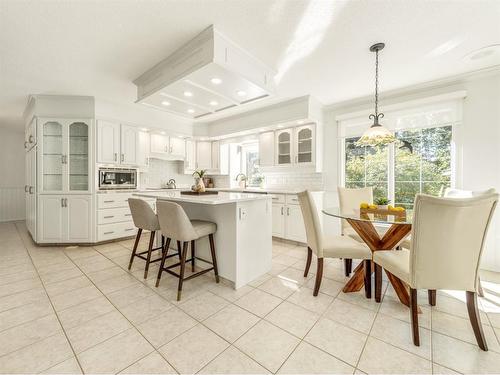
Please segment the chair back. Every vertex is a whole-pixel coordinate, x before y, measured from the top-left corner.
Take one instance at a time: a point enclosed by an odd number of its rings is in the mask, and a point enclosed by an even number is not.
[[[467,198],[477,196],[485,195],[493,193],[495,193],[495,189],[491,188],[483,191],[475,191],[458,189],[450,188],[446,188],[443,193],[443,197],[454,198]]]
[[[323,258],[323,246],[322,242],[323,236],[320,221],[315,203],[311,193],[307,190],[297,194],[301,209],[306,232],[307,242],[308,247],[315,253],[317,257]]]
[[[157,201],[157,211],[160,228],[163,235],[168,238],[174,239],[178,241],[190,241],[198,238],[197,234],[191,222],[184,209],[178,203],[167,201]]]
[[[339,205],[340,211],[343,213],[349,213],[356,209],[360,209],[359,208],[360,203],[365,202],[371,204],[373,201],[373,187],[357,188],[348,188],[338,187]],[[342,234],[344,234],[345,229],[352,228],[345,219],[341,219],[341,226]]]
[[[129,198],[128,202],[134,224],[138,228],[151,231],[155,231],[159,229],[158,219],[155,213],[149,204],[145,200],[136,198]]]
[[[417,194],[414,204],[414,212],[411,241],[410,262],[410,287],[417,289],[443,289],[477,291],[478,270],[489,225],[498,200],[498,194],[491,193],[479,196],[459,199],[434,197],[429,195]]]

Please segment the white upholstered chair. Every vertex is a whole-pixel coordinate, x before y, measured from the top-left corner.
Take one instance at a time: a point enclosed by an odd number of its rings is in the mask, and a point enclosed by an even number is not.
[[[179,278],[177,300],[181,300],[183,281],[196,277],[212,270],[214,271],[216,283],[219,283],[219,280],[216,257],[216,251],[214,241],[214,233],[216,233],[217,227],[216,223],[199,220],[190,220],[183,208],[177,203],[166,201],[157,201],[157,208],[159,225],[162,233],[166,238],[166,241],[156,283],[156,287],[158,287],[163,270]],[[180,261],[181,262],[165,267],[165,261],[167,257],[170,241],[174,238],[182,243],[182,253]],[[195,246],[195,241],[203,237],[208,236],[212,261],[211,263],[201,258],[196,257]],[[191,262],[192,270],[194,273],[195,259],[212,265],[212,267],[204,269],[185,278],[185,262]],[[186,260],[189,242],[191,245],[191,258]],[[180,270],[179,275],[170,269],[180,266]]]
[[[365,245],[347,236],[324,236],[321,227],[320,220],[313,197],[309,191],[305,191],[298,194],[301,209],[304,221],[306,232],[308,251],[308,256],[304,273],[304,277],[308,275],[313,253],[317,258],[317,268],[315,284],[313,295],[317,296],[320,288],[323,270],[323,264],[324,258],[339,258],[360,259],[364,260],[365,275],[371,274],[371,260],[372,254],[370,249]],[[371,295],[371,282],[365,283],[365,291],[367,295]]]
[[[418,194],[415,199],[410,250],[404,249],[400,251],[377,251],[372,255],[376,270],[375,277],[380,281],[382,267],[410,286],[410,304],[413,339],[415,345],[419,345],[417,289],[437,290],[441,289],[466,291],[467,309],[476,339],[481,349],[487,350],[477,305],[478,271],[484,244],[489,224],[498,200],[498,194],[492,193],[462,199],[444,198]],[[375,295],[380,296],[377,280]]]

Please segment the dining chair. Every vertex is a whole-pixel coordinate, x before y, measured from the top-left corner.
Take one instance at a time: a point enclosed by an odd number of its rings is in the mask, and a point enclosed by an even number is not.
[[[323,272],[324,258],[337,258],[360,259],[364,261],[365,281],[365,292],[367,296],[371,295],[371,262],[372,254],[370,249],[366,245],[359,242],[348,236],[324,236],[322,232],[320,221],[314,200],[310,192],[306,190],[297,194],[299,201],[304,221],[306,233],[308,252],[304,274],[304,277],[307,277],[311,263],[313,253],[317,258],[317,268],[316,277],[313,295],[317,296],[320,288]]]
[[[487,231],[498,200],[498,194],[492,193],[460,199],[447,198],[418,194],[415,199],[410,250],[404,249],[400,251],[377,251],[372,255],[375,265],[376,297],[381,295],[381,268],[383,268],[410,286],[410,312],[414,345],[419,346],[417,289],[436,290],[440,289],[465,291],[468,314],[478,345],[482,350],[487,351],[487,346],[481,324],[477,303],[478,271]]]
[[[182,206],[174,202],[164,201],[157,201],[157,208],[159,225],[162,233],[166,238],[166,241],[156,283],[158,288],[163,270],[179,279],[178,286],[177,301],[180,301],[182,292],[183,282],[203,274],[212,270],[214,271],[216,283],[219,283],[219,278],[216,257],[216,252],[214,238],[217,228],[216,223],[200,220],[191,220],[187,215]],[[173,238],[182,243],[182,253],[180,262],[165,267],[165,261],[168,255],[169,244]],[[195,241],[203,237],[208,237],[212,262],[196,256],[195,247]],[[199,260],[212,266],[185,277],[185,267],[187,261],[191,263],[192,272],[195,271],[195,260]],[[186,260],[189,242],[191,245],[191,258]],[[180,272],[176,274],[172,269],[180,266]]]
[[[339,208],[341,212],[348,212],[359,209],[360,203],[365,202],[370,204],[373,203],[373,187],[355,188],[350,188],[338,187]],[[341,221],[341,234],[352,238],[361,243],[365,243],[359,235],[344,218]],[[345,276],[348,277],[352,270],[352,259],[344,258],[344,266]],[[384,231],[380,228],[375,228],[379,234],[383,234]]]

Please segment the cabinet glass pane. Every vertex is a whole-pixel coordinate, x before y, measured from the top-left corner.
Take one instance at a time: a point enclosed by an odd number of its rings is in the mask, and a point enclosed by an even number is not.
[[[62,174],[63,176],[62,167],[62,153],[63,149],[62,136],[62,125],[57,122],[48,122],[43,125],[43,156],[42,154],[43,162],[43,191],[62,191]]]
[[[298,133],[298,160],[297,158],[298,163],[307,163],[312,162],[312,130],[308,128],[303,128]]]
[[[84,191],[88,190],[88,125],[81,122],[74,122],[69,127],[69,156],[68,160],[69,168],[69,189],[75,191]]]
[[[278,164],[286,164],[291,163],[291,134],[288,132],[284,132],[278,135]]]

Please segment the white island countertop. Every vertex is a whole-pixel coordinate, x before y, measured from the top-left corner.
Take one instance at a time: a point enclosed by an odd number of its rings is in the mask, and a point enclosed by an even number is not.
[[[165,200],[192,203],[197,203],[211,205],[215,205],[250,201],[271,199],[270,195],[263,194],[259,194],[228,192],[220,192],[217,194],[193,195],[187,195],[181,194],[181,191],[177,190],[170,191],[135,192],[135,196],[147,198],[154,198],[158,200]]]

